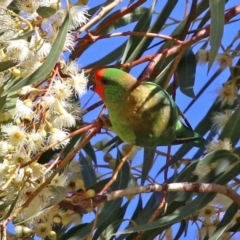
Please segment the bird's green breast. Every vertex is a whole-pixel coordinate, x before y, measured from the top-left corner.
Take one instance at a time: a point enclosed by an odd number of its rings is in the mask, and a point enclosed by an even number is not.
[[[175,138],[173,128],[178,118],[178,114],[173,101],[169,95],[162,89],[159,86],[152,83],[144,83],[132,91],[127,91],[121,90],[117,92],[113,90],[111,92],[110,98],[105,99],[105,103],[108,109],[110,120],[117,135],[124,141],[138,145],[147,147],[156,145],[168,143]]]

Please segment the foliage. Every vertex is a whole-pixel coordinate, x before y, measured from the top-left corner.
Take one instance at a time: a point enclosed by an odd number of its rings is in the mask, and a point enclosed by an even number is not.
[[[240,198],[238,194],[240,165],[238,144],[240,136],[239,126],[240,110],[238,91],[240,71],[239,50],[239,31],[232,31],[227,37],[230,44],[225,47],[224,39],[226,27],[239,22],[240,5],[229,7],[227,1],[217,0],[191,0],[189,5],[183,1],[172,0],[166,1],[154,1],[150,4],[143,0],[133,1],[106,1],[86,10],[87,1],[67,2],[61,5],[60,1],[11,1],[1,1],[0,10],[0,116],[1,128],[0,151],[0,214],[1,239],[33,239],[37,236],[43,239],[156,239],[178,239],[195,235],[197,239],[232,239],[238,235]],[[105,110],[97,107],[104,105],[87,90],[87,81],[91,81],[92,75],[97,69],[109,66],[122,69],[135,75],[139,81],[153,81],[168,91],[174,100],[178,94],[191,99],[183,113],[192,110],[198,117],[196,131],[207,139],[208,145],[204,148],[197,149],[186,143],[177,148],[171,146],[150,148],[132,147],[104,126],[101,119],[93,120]],[[220,81],[224,83],[217,91],[216,100],[202,100],[210,85]],[[206,66],[210,77],[201,83],[200,91],[196,91],[196,77],[199,73],[199,65]],[[101,57],[96,53],[99,46],[105,50],[106,46],[111,46],[113,39],[122,39]],[[199,116],[196,105],[200,100],[209,108],[205,115]],[[176,19],[174,13],[180,9],[185,13],[182,19]],[[9,233],[9,222],[14,223],[15,233]],[[83,61],[84,55],[91,59],[86,65]],[[222,79],[224,74],[229,76],[227,80]],[[83,98],[87,104],[83,105]]]

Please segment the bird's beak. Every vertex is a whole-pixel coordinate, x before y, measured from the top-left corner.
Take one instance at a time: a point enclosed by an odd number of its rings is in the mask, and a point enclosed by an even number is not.
[[[88,91],[89,89],[95,92],[95,83],[93,75],[91,78],[90,76],[87,86]]]

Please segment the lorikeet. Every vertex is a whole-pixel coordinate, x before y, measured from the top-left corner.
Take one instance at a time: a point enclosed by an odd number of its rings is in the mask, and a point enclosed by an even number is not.
[[[123,141],[140,146],[145,147],[172,145],[185,143],[186,142],[193,142],[194,146],[204,147],[205,141],[199,134],[195,132],[189,127],[180,121],[180,111],[179,109],[169,94],[157,84],[150,82],[146,82],[139,84],[137,80],[129,74],[121,70],[113,68],[105,68],[96,71],[94,75],[95,79],[93,90],[98,94],[105,104],[108,110],[109,117],[113,130]]]

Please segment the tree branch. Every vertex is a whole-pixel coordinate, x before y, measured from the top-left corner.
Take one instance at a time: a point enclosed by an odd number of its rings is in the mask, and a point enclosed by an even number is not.
[[[228,197],[240,207],[240,195],[238,194],[230,188],[228,187],[213,183],[200,183],[196,182],[196,183],[183,182],[183,183],[158,184],[154,184],[146,186],[143,186],[119,190],[106,194],[107,200],[107,201],[111,201],[125,196],[128,195],[134,195],[143,193],[156,192],[187,192],[208,193],[213,193],[211,192],[223,194]]]

